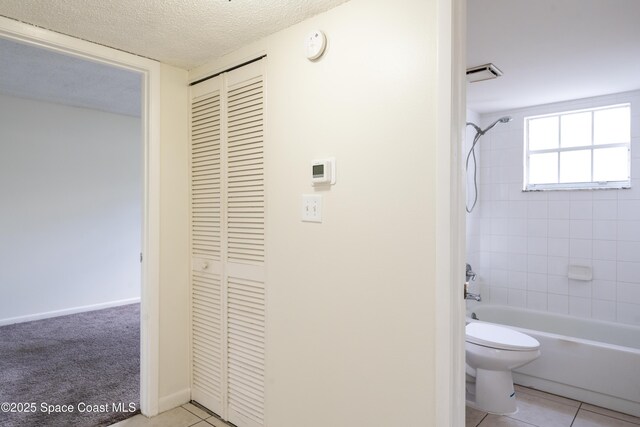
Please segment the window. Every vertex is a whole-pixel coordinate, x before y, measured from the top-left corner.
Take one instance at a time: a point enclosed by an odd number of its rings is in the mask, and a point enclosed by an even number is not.
[[[613,106],[530,117],[525,118],[525,191],[564,189],[630,188],[630,104],[622,104]]]

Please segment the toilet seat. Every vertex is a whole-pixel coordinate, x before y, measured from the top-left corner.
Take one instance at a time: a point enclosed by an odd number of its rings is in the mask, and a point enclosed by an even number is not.
[[[518,351],[527,351],[539,349],[540,344],[536,339],[525,334],[511,329],[487,323],[479,322],[473,322],[466,325],[466,342],[492,348],[505,350]]]

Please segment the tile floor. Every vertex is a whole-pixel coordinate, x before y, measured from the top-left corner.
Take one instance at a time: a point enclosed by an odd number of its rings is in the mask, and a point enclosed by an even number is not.
[[[497,416],[478,411],[470,408],[466,409],[466,427],[636,427],[640,426],[640,418],[635,417],[594,406],[588,404],[516,385],[519,410],[516,414],[509,416]],[[231,426],[196,405],[189,403],[149,419],[141,415],[136,416],[112,425],[111,427],[228,427]]]
[[[188,403],[179,407],[163,413],[153,418],[147,418],[140,414],[115,424],[109,427],[212,427],[229,427],[231,426],[192,403]]]
[[[478,411],[470,408],[466,409],[466,427],[605,427],[640,427],[640,418],[635,417],[594,406],[588,404],[516,385],[516,390],[519,409],[516,414],[508,416],[497,416]]]

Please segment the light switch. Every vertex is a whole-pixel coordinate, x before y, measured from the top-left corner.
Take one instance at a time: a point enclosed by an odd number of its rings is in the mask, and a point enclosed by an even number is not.
[[[309,222],[322,222],[322,196],[318,195],[302,195],[302,221]]]

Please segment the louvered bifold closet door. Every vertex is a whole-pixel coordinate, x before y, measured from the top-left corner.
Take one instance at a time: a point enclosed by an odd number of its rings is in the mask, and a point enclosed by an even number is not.
[[[227,130],[226,169],[227,178],[226,205],[226,224],[228,240],[227,259],[227,315],[228,339],[227,355],[228,389],[228,420],[241,427],[256,427],[264,425],[265,324],[265,288],[264,281],[265,235],[264,154],[264,98],[263,61],[259,61],[226,74],[226,126]]]
[[[215,78],[192,88],[191,121],[191,252],[192,261],[191,282],[191,330],[192,398],[218,414],[224,411],[225,391],[224,352],[226,345],[226,333],[224,325],[224,294],[223,255],[224,251],[222,215],[223,192],[222,149],[223,134],[222,123],[222,78]]]
[[[264,427],[266,326],[265,257],[264,119],[264,61],[261,60],[192,86],[191,139],[191,239],[192,258],[191,287],[192,329],[192,398],[239,427]]]

